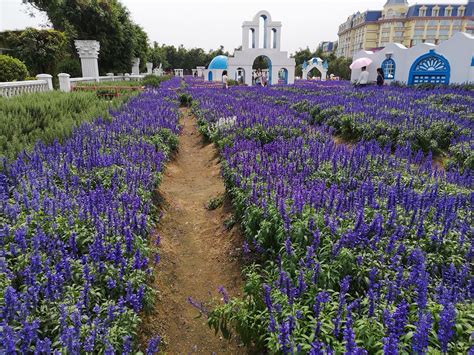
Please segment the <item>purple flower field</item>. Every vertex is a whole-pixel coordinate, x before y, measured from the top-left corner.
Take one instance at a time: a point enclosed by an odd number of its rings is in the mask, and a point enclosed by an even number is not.
[[[152,192],[160,180],[160,174],[171,151],[175,147],[178,131],[178,105],[176,93],[170,90],[158,89],[133,98],[120,110],[112,113],[110,122],[100,119],[78,127],[66,141],[46,146],[38,143],[31,153],[23,153],[13,162],[4,162],[0,177],[1,213],[0,246],[0,353],[118,353],[132,353],[137,346],[136,335],[140,311],[153,304],[153,292],[147,284],[151,271],[152,249],[148,238],[153,222]],[[172,80],[163,86],[177,89],[180,80]],[[150,343],[150,352],[157,348],[158,338]]]
[[[190,105],[200,132],[219,148],[226,191],[232,200],[234,216],[245,235],[243,269],[245,284],[242,298],[229,297],[223,286],[218,291],[223,301],[210,309],[207,323],[225,336],[232,334],[255,351],[263,353],[356,354],[465,354],[474,352],[474,327],[473,124],[474,93],[463,88],[416,89],[393,87],[356,89],[343,82],[299,82],[294,85],[263,88],[235,87],[225,90],[211,82],[174,78],[133,98],[107,120],[100,118],[77,127],[68,139],[48,145],[37,143],[33,151],[21,153],[16,160],[2,162],[0,173],[0,353],[48,353],[156,353],[162,333],[151,339],[147,349],[140,349],[138,339],[143,313],[153,307],[155,296],[150,283],[159,240],[152,240],[151,233],[159,215],[153,202],[154,190],[160,182],[165,164],[177,148],[179,130],[179,105]]]
[[[472,170],[465,162],[455,161],[445,170],[432,160],[432,154],[449,154],[449,147],[459,143],[472,145],[472,94],[456,89],[421,90],[396,88],[356,90],[343,83],[298,84],[292,87],[211,89],[193,88],[191,80],[189,91],[195,101],[193,109],[198,118],[201,132],[219,146],[224,161],[223,176],[247,240],[242,248],[247,252],[248,264],[244,269],[246,281],[244,298],[231,300],[211,311],[209,322],[210,326],[238,333],[243,341],[270,352],[323,354],[330,353],[467,353],[473,350],[474,316],[474,282],[472,266],[474,247],[472,213],[474,199]],[[434,126],[438,122],[456,125],[452,137],[435,137],[448,140],[448,150],[422,149],[405,134]],[[375,127],[398,130],[398,140],[380,141],[376,133],[374,137],[353,136],[350,145],[336,142],[332,136],[341,134],[337,127],[345,118],[339,111],[355,116],[352,126],[363,133]],[[435,106],[448,97],[454,97],[452,104]],[[320,113],[332,110],[338,113],[322,117]],[[421,100],[421,108],[410,104],[414,100]]]

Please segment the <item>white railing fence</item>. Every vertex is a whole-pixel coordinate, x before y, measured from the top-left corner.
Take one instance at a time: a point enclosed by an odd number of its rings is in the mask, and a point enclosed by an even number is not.
[[[53,91],[52,76],[48,74],[40,74],[36,76],[37,80],[18,81],[12,82],[0,82],[0,96],[6,97],[10,97],[15,96],[26,93],[42,92]]]
[[[28,93],[53,91],[52,76],[48,74],[40,74],[36,76],[37,80],[32,80],[8,82],[0,82],[0,97],[10,97]],[[109,73],[105,76],[93,77],[87,77],[71,78],[69,74],[65,73],[58,74],[59,82],[59,90],[65,92],[69,92],[79,83],[92,83],[107,82],[130,81],[139,81],[144,78],[145,74],[135,75],[128,74],[118,75],[114,75],[113,73]]]
[[[70,78],[70,74],[65,73],[58,74],[59,81],[60,91],[66,92],[70,92],[74,86],[78,83],[94,83],[105,82],[128,81],[139,81],[143,79],[145,75],[132,75],[128,74],[120,75],[113,75],[113,73],[108,73],[106,76],[92,77]]]

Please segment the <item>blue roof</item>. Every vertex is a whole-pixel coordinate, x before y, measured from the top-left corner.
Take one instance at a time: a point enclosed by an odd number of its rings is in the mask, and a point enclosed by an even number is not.
[[[216,69],[218,70],[227,69],[228,65],[228,57],[223,55],[219,55],[215,57],[214,57],[210,63],[208,67],[208,69]]]
[[[458,9],[461,5],[465,7],[465,16],[473,16],[474,12],[474,2],[470,1],[466,4],[453,4],[449,5],[443,4],[434,4],[416,5],[410,6],[406,17],[419,17],[420,9],[423,5],[426,9],[426,16],[432,16],[434,7],[437,6],[439,7],[439,16],[445,16],[446,12],[445,11],[448,6],[451,6],[452,10],[452,16],[458,16]]]
[[[382,17],[382,11],[367,11],[366,14],[365,21],[376,21],[380,18]]]

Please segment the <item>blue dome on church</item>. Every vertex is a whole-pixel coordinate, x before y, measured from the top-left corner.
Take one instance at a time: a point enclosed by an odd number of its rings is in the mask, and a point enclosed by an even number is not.
[[[212,70],[213,69],[222,70],[227,69],[228,65],[228,57],[223,55],[219,55],[215,57],[214,57],[210,63],[208,67],[208,69]]]

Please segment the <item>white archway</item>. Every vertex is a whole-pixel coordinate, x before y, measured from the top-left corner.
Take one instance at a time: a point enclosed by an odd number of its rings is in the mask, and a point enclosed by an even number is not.
[[[268,11],[262,10],[257,13],[251,21],[244,21],[242,27],[242,50],[235,51],[234,56],[228,58],[228,66],[229,78],[237,77],[239,70],[243,72],[245,84],[252,86],[252,68],[255,59],[260,56],[267,57],[272,66],[269,69],[269,85],[277,84],[280,70],[284,68],[287,70],[287,84],[294,84],[295,66],[295,60],[289,57],[287,52],[280,50],[281,40],[281,30],[282,26],[281,22],[274,21]],[[260,25],[260,18],[264,18],[263,29]],[[262,40],[260,42],[260,35],[263,31]]]
[[[314,68],[318,69],[320,71],[321,75],[321,80],[324,81],[327,79],[327,73],[328,65],[326,61],[324,61],[320,58],[313,58],[308,61],[307,63],[306,59],[303,64],[302,73],[302,78],[303,80],[307,80],[308,73]]]

